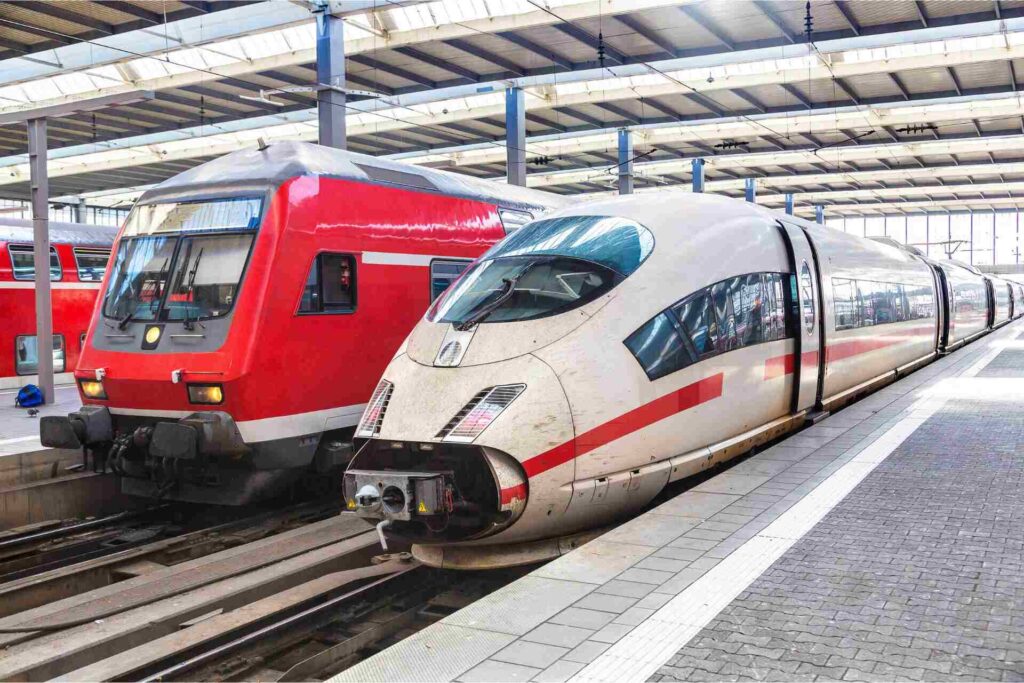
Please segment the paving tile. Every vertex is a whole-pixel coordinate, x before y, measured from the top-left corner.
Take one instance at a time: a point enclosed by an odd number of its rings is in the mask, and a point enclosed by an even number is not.
[[[654,590],[655,586],[647,583],[640,583],[633,581],[626,581],[614,579],[599,587],[593,594],[606,594],[626,597],[639,598],[643,597]]]
[[[741,495],[752,491],[770,479],[770,475],[762,474],[736,474],[726,471],[725,473],[712,478],[694,488],[695,492]]]
[[[483,683],[528,681],[541,672],[542,669],[503,662],[486,660],[460,676],[457,680],[467,683]]]
[[[611,646],[609,643],[604,643],[592,640],[586,640],[564,656],[564,660],[585,663],[590,663]]]
[[[610,612],[579,608],[580,607],[571,607],[557,614],[549,619],[547,623],[559,624],[579,627],[596,630],[601,628],[611,622],[619,612]]]
[[[568,680],[585,666],[584,663],[561,660],[556,662],[537,675],[533,680],[539,683],[563,683]]]
[[[609,542],[602,536],[546,564],[533,572],[530,576],[599,584],[603,584],[651,553],[653,549],[646,545],[640,545],[618,542]]]
[[[529,575],[505,586],[447,617],[441,623],[451,625],[493,631],[515,635],[523,634],[592,591],[595,585]]]
[[[632,606],[637,602],[637,598],[599,593],[592,593],[575,603],[574,607],[613,613],[620,613]]]
[[[517,640],[490,657],[494,660],[534,667],[545,668],[570,651],[568,648],[521,640]]]
[[[697,525],[699,521],[674,515],[660,514],[655,511],[640,516],[623,524],[602,536],[601,541],[618,542],[644,546],[660,547],[666,543],[680,536]]]
[[[635,628],[635,626],[630,624],[621,624],[613,623],[606,626],[591,636],[590,639],[600,642],[613,643],[619,640]]]
[[[739,499],[739,495],[724,493],[719,493],[700,491],[693,489],[671,499],[654,508],[653,512],[663,515],[673,515],[703,519],[708,518]]]
[[[525,640],[569,648],[573,648],[592,634],[595,630],[564,625],[544,623],[521,638]]]
[[[643,569],[652,569],[662,571],[675,572],[679,571],[689,565],[689,561],[673,559],[661,556],[655,557],[648,557],[636,564],[635,567]]]
[[[619,624],[638,625],[644,621],[653,614],[657,610],[637,607],[632,607],[614,619],[614,623]]]
[[[624,580],[655,585],[659,585],[669,579],[674,575],[670,572],[647,569],[631,568],[621,573],[618,578]]]

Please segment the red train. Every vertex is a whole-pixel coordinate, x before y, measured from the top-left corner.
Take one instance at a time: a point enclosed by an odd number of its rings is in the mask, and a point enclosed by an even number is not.
[[[117,229],[113,227],[49,222],[51,244],[50,257],[54,341],[53,346],[54,371],[58,382],[73,382],[71,371],[78,364],[86,333]],[[33,244],[32,221],[0,217],[0,390],[36,382],[37,362]]]
[[[431,302],[473,260],[512,229],[565,202],[555,195],[303,143],[277,143],[268,147],[240,151],[191,169],[144,193],[125,222],[105,282],[105,296],[95,310],[77,376],[84,407],[69,416],[42,419],[42,443],[62,447],[86,446],[122,476],[128,494],[237,505],[284,491],[305,472],[325,472],[348,462],[353,430],[384,367]]]

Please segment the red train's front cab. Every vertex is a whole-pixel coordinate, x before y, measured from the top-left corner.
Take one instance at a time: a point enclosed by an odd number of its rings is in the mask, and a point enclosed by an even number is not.
[[[285,454],[271,444],[255,449],[240,427],[247,418],[247,394],[267,388],[251,386],[248,370],[261,302],[267,291],[267,275],[279,226],[271,208],[272,188],[255,186],[160,197],[137,205],[124,224],[75,376],[84,407],[66,417],[44,417],[41,423],[41,441],[49,447],[88,447],[98,460],[123,477],[123,489],[130,494],[237,505],[273,494],[290,484],[296,475],[278,466]]]

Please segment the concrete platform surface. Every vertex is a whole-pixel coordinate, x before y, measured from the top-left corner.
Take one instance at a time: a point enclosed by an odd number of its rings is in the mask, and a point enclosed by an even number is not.
[[[37,450],[41,447],[39,443],[39,417],[47,415],[63,415],[77,409],[81,404],[76,385],[62,385],[55,388],[55,402],[41,407],[37,416],[30,417],[27,410],[14,406],[18,389],[0,391],[0,456]]]
[[[1016,321],[739,464],[331,679],[335,681],[395,680],[524,681],[715,680],[1024,680],[1024,365],[1024,323]]]

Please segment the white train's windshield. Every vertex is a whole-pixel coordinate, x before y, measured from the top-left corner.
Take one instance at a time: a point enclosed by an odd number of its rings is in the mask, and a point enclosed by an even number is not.
[[[653,237],[647,229],[625,219],[600,216],[572,216],[534,221],[495,246],[464,273],[428,312],[428,320],[451,323],[464,330],[482,322],[505,322],[531,320],[568,311],[595,299],[609,290],[634,271],[647,257],[653,248]]]
[[[104,301],[103,315],[126,323],[133,320],[195,321],[223,316],[230,310],[236,297],[260,219],[262,200],[258,198],[232,198],[218,200],[139,205],[130,213],[114,262]]]

